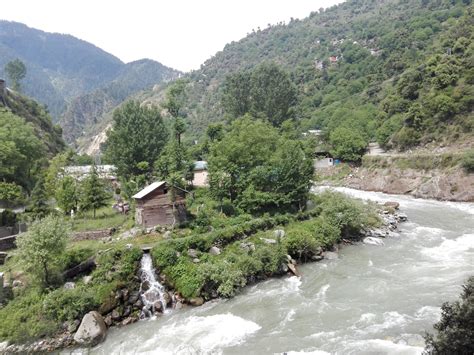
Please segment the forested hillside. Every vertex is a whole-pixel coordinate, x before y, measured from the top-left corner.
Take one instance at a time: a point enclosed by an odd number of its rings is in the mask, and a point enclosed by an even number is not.
[[[144,59],[126,64],[115,80],[104,86],[89,93],[77,97],[73,99],[60,119],[60,123],[64,130],[64,137],[68,143],[73,143],[86,131],[94,131],[93,127],[98,123],[102,125],[107,118],[103,117],[129,96],[142,90],[152,88],[155,84],[172,80],[178,77],[181,73],[149,59]]]
[[[37,181],[41,179],[44,168],[52,157],[65,149],[65,144],[61,136],[63,130],[58,126],[53,125],[51,118],[42,105],[35,101],[10,91],[1,94],[0,107],[0,202],[6,201],[10,203],[24,203],[25,195],[31,193]]]
[[[193,137],[198,137],[210,123],[234,118],[225,107],[230,85],[234,85],[235,92],[246,92],[244,77],[255,77],[255,68],[262,63],[273,63],[288,73],[296,91],[288,117],[294,120],[301,132],[308,129],[322,129],[328,142],[347,141],[360,141],[364,143],[377,139],[382,145],[403,150],[434,141],[445,144],[469,140],[472,136],[473,124],[473,12],[471,1],[425,0],[408,1],[392,0],[350,0],[338,6],[314,12],[304,20],[293,20],[287,24],[282,23],[254,31],[241,41],[231,43],[202,65],[201,69],[185,75],[186,99],[182,110]],[[160,103],[165,95],[160,91],[154,90],[142,95],[143,102]]]
[[[66,129],[66,138],[71,142],[78,132],[82,132],[84,125],[90,124],[89,120],[103,111],[102,106],[115,105],[125,97],[140,90],[151,88],[155,83],[176,78],[180,73],[153,60],[143,60],[126,64],[116,57],[89,43],[69,35],[50,33],[31,28],[21,23],[0,21],[0,77],[5,78],[4,68],[7,63],[18,58],[26,65],[27,73],[22,83],[22,92],[47,106],[56,122],[66,110],[67,114],[61,119],[61,123]],[[100,95],[106,96],[100,99]]]

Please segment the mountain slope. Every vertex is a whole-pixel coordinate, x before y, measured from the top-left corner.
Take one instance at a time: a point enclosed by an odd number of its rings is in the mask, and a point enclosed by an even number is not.
[[[81,137],[85,131],[93,131],[97,123],[101,124],[104,119],[103,116],[112,110],[126,98],[131,95],[142,90],[151,88],[157,83],[170,81],[178,77],[181,73],[152,60],[144,59],[126,64],[114,80],[106,85],[89,93],[77,97],[73,99],[60,119],[60,123],[64,130],[64,138],[70,143],[74,143],[76,139]]]
[[[117,58],[92,44],[69,35],[50,33],[28,27],[22,23],[0,21],[0,77],[5,77],[4,68],[6,63],[16,58],[24,62],[27,68],[27,74],[22,83],[24,93],[46,105],[56,122],[67,111],[61,122],[64,126],[67,140],[71,143],[89,122],[120,102],[127,96],[138,91],[151,87],[156,83],[177,77],[180,73],[153,60],[143,60],[126,64]]]
[[[289,72],[299,91],[294,117],[303,131],[309,128],[322,128],[328,140],[335,129],[342,126],[358,131],[365,141],[378,139],[382,144],[403,149],[416,145],[442,141],[446,144],[455,139],[471,139],[473,124],[472,107],[472,84],[473,42],[472,7],[469,1],[426,0],[412,1],[388,0],[351,0],[320,13],[314,12],[307,19],[291,21],[288,25],[278,24],[250,34],[240,41],[231,43],[202,65],[201,69],[184,76],[188,81],[186,90],[188,98],[185,109],[190,133],[196,137],[202,134],[209,123],[224,120],[224,112],[220,101],[226,76],[239,71],[251,70],[262,62],[273,61]],[[159,104],[163,98],[163,92],[155,90],[141,95],[144,102]],[[417,106],[423,107],[423,119],[413,126],[411,117]],[[433,78],[443,76],[449,78],[444,83],[436,83]],[[445,108],[448,113],[442,117],[434,117]],[[412,93],[405,92],[405,87],[412,87]],[[411,75],[420,68],[420,75]]]

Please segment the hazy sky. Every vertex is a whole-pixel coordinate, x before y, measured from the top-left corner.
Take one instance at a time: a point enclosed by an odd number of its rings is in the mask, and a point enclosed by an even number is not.
[[[340,0],[237,0],[231,1],[217,0],[31,0],[2,1],[0,18],[24,23],[31,27],[50,32],[67,33],[92,43],[127,62],[143,58],[151,58],[171,67],[185,71],[198,68],[204,61],[223,48],[226,43],[239,40],[252,30],[282,21],[288,21],[291,17],[303,18],[322,7],[328,7],[343,1]]]

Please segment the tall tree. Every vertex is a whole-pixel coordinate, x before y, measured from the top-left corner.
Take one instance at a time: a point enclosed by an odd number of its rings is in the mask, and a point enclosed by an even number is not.
[[[178,79],[171,84],[168,88],[166,94],[166,100],[163,106],[169,113],[172,117],[176,119],[182,115],[182,109],[184,105],[186,98],[186,91],[185,93],[186,85],[186,81],[182,79]]]
[[[115,110],[113,116],[113,128],[107,132],[108,137],[106,154],[109,159],[117,168],[119,176],[129,179],[144,172],[136,165],[141,162],[148,162],[149,170],[151,174],[153,164],[159,156],[168,139],[168,133],[158,108],[142,106],[136,101],[129,101],[121,107]]]
[[[107,206],[107,202],[110,196],[106,189],[106,185],[103,179],[101,179],[97,171],[96,165],[94,164],[88,177],[83,181],[82,185],[81,208],[83,210],[93,210],[93,215],[96,219],[96,210],[102,207]]]
[[[5,71],[8,77],[8,78],[12,83],[12,87],[15,91],[19,91],[21,90],[21,86],[20,81],[26,76],[27,70],[25,64],[18,58],[14,60],[9,62],[5,65]]]
[[[79,200],[79,191],[76,180],[70,176],[65,176],[59,180],[57,188],[55,194],[55,198],[59,207],[61,208],[65,215],[69,214],[71,210],[77,211]]]
[[[40,176],[37,181],[32,191],[30,205],[29,210],[36,219],[41,219],[47,216],[51,211],[51,209],[48,203],[48,197],[46,191],[45,184],[45,180],[43,176]]]
[[[42,281],[42,285],[46,287],[50,286],[52,282],[52,275],[59,259],[59,256],[65,251],[66,245],[70,232],[69,228],[62,219],[50,215],[40,221],[38,220],[31,225],[27,233],[23,233],[18,236],[16,241],[20,257],[19,260],[23,261],[27,271],[31,273]]]

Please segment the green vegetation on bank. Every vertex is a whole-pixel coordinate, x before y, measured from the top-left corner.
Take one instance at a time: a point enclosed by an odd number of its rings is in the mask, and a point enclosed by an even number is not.
[[[200,296],[209,299],[219,296],[226,297],[233,296],[238,289],[249,283],[272,276],[285,274],[288,254],[302,262],[307,261],[322,251],[330,249],[343,238],[357,240],[364,229],[378,226],[380,221],[373,207],[351,199],[339,193],[326,192],[313,198],[310,204],[315,206],[306,212],[294,215],[279,215],[254,218],[235,224],[231,223],[238,217],[224,219],[227,224],[220,228],[204,234],[200,233],[183,236],[177,236],[172,239],[159,242],[152,250],[155,265],[171,285],[186,298]],[[212,247],[218,247],[222,252],[217,256],[209,252]],[[218,213],[216,217],[209,217],[209,224],[217,223],[213,219],[222,220]],[[284,236],[275,235],[274,229],[284,229]],[[193,260],[197,257],[200,261]]]

